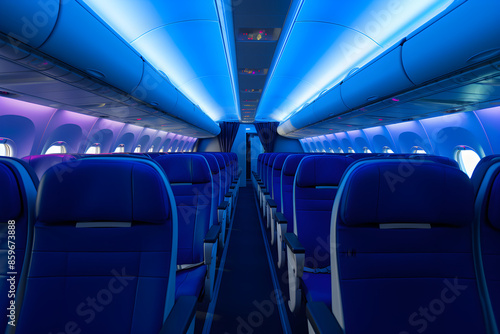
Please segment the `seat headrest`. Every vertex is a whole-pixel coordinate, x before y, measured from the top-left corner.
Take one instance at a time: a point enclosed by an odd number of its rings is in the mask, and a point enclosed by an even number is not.
[[[123,222],[164,224],[170,218],[170,201],[167,189],[167,181],[160,168],[154,162],[135,158],[105,158],[99,157],[80,160],[78,165],[71,166],[71,173],[67,173],[61,178],[57,173],[56,167],[50,168],[44,175],[40,184],[36,208],[38,221],[50,224],[60,224],[78,222]],[[64,162],[63,167],[72,162]]]
[[[362,162],[353,166],[345,177],[345,187],[342,194],[340,208],[340,216],[344,224],[352,225],[390,223],[443,224],[457,226],[463,226],[471,223],[474,213],[474,200],[472,184],[466,174],[459,170],[449,166],[427,161],[412,162],[411,160],[375,160],[368,162]]]
[[[226,168],[225,160],[224,160],[223,156],[219,153],[213,153],[214,157],[216,158],[219,165],[219,169],[221,170]]]
[[[354,162],[353,159],[345,156],[327,155],[320,156],[308,156],[303,158],[297,170],[295,181],[298,187],[334,186],[338,186],[343,174],[350,164]]]
[[[304,154],[292,154],[294,155],[289,155],[286,159],[282,168],[282,173],[286,176],[294,176],[296,172],[298,166],[301,160],[306,156],[308,155]]]
[[[7,165],[0,163],[0,189],[3,189],[0,193],[0,220],[5,223],[9,220],[14,220],[20,216],[22,212],[22,194],[20,188],[19,182],[14,173]]]
[[[207,183],[211,182],[211,173],[207,161],[203,156],[191,154],[184,154],[182,155],[170,155],[158,157],[154,160],[159,163],[164,170],[170,183],[172,184],[179,183],[190,183],[194,184]]]
[[[489,198],[487,205],[487,219],[493,228],[500,230],[500,175],[497,174],[491,188]]]
[[[283,165],[286,159],[289,155],[290,154],[284,153],[283,154],[279,154],[275,159],[273,165],[273,169],[281,171],[283,167]]]
[[[44,155],[28,156],[23,158],[33,169],[40,179],[46,171],[51,167],[56,165],[62,162],[72,161],[78,158],[71,154],[47,154],[49,155]]]
[[[209,153],[198,153],[198,155],[204,156],[209,165],[212,175],[219,174],[220,171],[219,166],[219,165],[216,158],[211,154]]]

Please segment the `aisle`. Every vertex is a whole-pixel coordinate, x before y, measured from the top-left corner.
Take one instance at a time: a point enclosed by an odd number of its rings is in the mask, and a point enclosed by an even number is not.
[[[241,187],[230,239],[228,246],[228,251],[217,302],[213,318],[211,333],[223,334],[264,333],[283,333],[270,270],[253,192],[250,183],[248,187]]]

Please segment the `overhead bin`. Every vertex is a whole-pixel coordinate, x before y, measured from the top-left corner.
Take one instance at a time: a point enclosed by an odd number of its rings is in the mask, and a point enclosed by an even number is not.
[[[278,128],[278,132],[284,135],[291,131],[302,128],[323,120],[326,118],[333,117],[349,110],[342,100],[341,93],[341,85],[338,85],[298,112],[288,120],[280,125]]]
[[[144,63],[144,74],[138,86],[134,90],[131,95],[140,100],[150,104],[162,110],[169,112],[173,111],[178,99],[178,91],[148,63]]]
[[[13,1],[2,1],[0,4],[0,31],[14,40],[20,41],[32,47],[36,48],[43,44],[49,36],[53,30],[59,14],[60,4],[59,0],[44,1],[24,0],[17,0]]]
[[[412,36],[404,43],[402,51],[402,60],[404,69],[414,84],[421,84],[436,78],[489,59],[500,56],[500,22],[499,18],[500,8],[500,1],[494,0],[476,0],[465,2],[431,25]]]
[[[414,85],[408,78],[405,73],[401,61],[401,46],[397,46],[358,71],[342,83],[341,88],[341,96],[344,103],[351,109],[357,108],[398,92],[412,88]]]
[[[75,1],[62,1],[56,25],[49,37],[38,50],[110,84],[127,93],[132,92],[140,82],[143,74],[143,61],[138,54],[88,11]]]

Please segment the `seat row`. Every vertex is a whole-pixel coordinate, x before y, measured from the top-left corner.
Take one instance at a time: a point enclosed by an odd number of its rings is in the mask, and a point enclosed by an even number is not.
[[[3,257],[0,275],[7,277],[0,284],[0,306],[7,312],[0,321],[2,328],[8,333],[90,332],[95,333],[178,333],[193,332],[196,301],[202,298],[211,298],[216,268],[216,257],[224,241],[224,232],[231,218],[231,202],[236,198],[238,168],[236,163],[226,163],[226,154],[205,153],[201,154],[165,154],[152,157],[137,155],[50,156],[28,157],[24,160],[0,157],[0,183],[4,189],[1,207],[3,237],[0,241]],[[39,184],[37,173],[42,176]]]
[[[295,312],[306,303],[309,331],[317,333],[365,333],[369,332],[400,333],[497,333],[500,319],[500,234],[498,203],[500,196],[500,156],[485,157],[478,165],[471,181],[459,168],[455,161],[443,157],[423,155],[303,154],[272,153],[259,156],[258,171],[252,176],[270,231],[271,242],[276,243],[278,266],[288,268],[289,308]]]

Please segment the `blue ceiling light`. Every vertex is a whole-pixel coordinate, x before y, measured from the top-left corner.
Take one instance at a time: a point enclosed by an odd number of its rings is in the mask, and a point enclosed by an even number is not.
[[[239,120],[237,73],[235,58],[235,47],[230,10],[221,0],[209,1],[195,0],[191,1],[137,0],[78,0],[84,2],[105,22],[133,48],[156,69],[164,74],[178,90],[215,121],[226,120]]]
[[[329,2],[294,0],[282,33],[275,55],[268,80],[257,112],[256,119],[270,118],[281,122],[313,101],[321,94],[339,83],[356,68],[360,68],[447,8],[454,0],[376,0],[354,1],[333,0]]]

